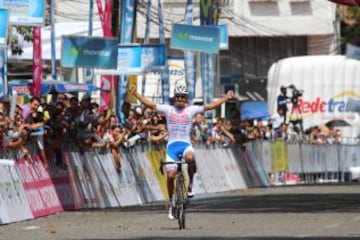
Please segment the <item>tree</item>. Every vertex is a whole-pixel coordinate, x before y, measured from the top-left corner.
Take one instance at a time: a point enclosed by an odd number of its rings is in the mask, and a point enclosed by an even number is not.
[[[14,55],[21,55],[23,52],[22,46],[19,44],[20,36],[24,41],[28,42],[32,42],[33,38],[32,33],[32,27],[30,26],[15,26],[10,28],[9,31],[8,46],[11,48],[11,53]],[[51,24],[51,19],[50,6],[51,0],[47,0],[46,2],[45,19],[45,26],[47,26]]]

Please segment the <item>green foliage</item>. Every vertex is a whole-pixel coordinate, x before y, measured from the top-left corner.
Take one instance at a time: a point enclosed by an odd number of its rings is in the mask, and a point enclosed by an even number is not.
[[[33,40],[32,31],[32,27],[26,26],[17,26],[16,28],[15,26],[16,34],[10,34],[9,36],[8,43],[11,49],[12,54],[15,55],[21,55],[23,52],[23,50],[20,44],[19,43],[19,35],[21,35],[26,42],[30,42]]]

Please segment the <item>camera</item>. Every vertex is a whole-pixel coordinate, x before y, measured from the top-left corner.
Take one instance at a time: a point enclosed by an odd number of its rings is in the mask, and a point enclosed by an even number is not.
[[[298,103],[298,101],[299,97],[303,96],[303,92],[305,91],[301,90],[298,90],[294,85],[291,85],[287,87],[292,90],[292,94],[291,99],[292,104],[297,105]]]

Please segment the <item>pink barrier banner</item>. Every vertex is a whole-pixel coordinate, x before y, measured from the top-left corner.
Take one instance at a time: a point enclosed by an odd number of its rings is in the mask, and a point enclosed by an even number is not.
[[[34,217],[46,216],[47,215],[63,211],[63,208],[60,202],[58,197],[54,186],[48,172],[44,169],[38,156],[34,156],[32,165],[26,164],[24,159],[21,158],[17,160],[16,166],[21,177],[26,195],[31,209]]]
[[[49,164],[49,173],[50,175],[58,196],[64,210],[73,210],[80,209],[84,208],[84,203],[78,189],[76,185],[76,180],[74,177],[75,170],[69,162],[68,155],[67,153],[63,152],[62,156],[63,158],[63,162],[66,164],[67,168],[62,168],[55,165],[55,159],[50,159]]]

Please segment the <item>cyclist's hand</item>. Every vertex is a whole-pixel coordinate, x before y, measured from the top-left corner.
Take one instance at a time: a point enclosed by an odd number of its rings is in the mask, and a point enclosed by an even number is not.
[[[227,100],[232,99],[234,96],[234,92],[230,90],[230,91],[227,92],[226,97]]]
[[[133,95],[135,94],[136,90],[136,86],[135,85],[131,85],[129,88],[129,92]]]

